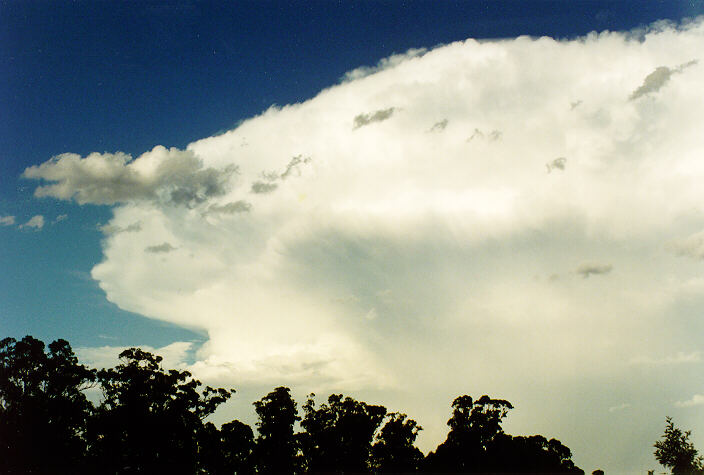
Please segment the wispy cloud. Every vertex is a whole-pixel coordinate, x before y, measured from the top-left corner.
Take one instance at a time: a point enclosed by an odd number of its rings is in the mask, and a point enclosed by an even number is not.
[[[124,232],[138,232],[142,230],[142,222],[135,222],[123,227],[112,224],[107,224],[99,226],[99,230],[106,235],[112,235]]]
[[[277,189],[278,185],[275,183],[268,183],[260,181],[257,181],[252,184],[251,188],[251,192],[257,194],[263,194],[270,193]]]
[[[243,200],[239,200],[234,202],[230,202],[222,205],[215,204],[210,206],[207,211],[209,213],[232,214],[241,213],[250,211],[252,207],[251,204]]]
[[[438,122],[437,122],[430,128],[429,132],[439,132],[444,130],[447,126],[449,122],[448,119],[444,119]]]
[[[0,225],[5,226],[10,226],[15,224],[15,216],[11,216],[10,215],[6,216],[0,216]]]
[[[357,129],[361,127],[372,123],[384,121],[388,119],[392,116],[396,109],[393,107],[389,108],[378,110],[372,113],[364,114],[360,114],[354,117],[353,125],[353,129]]]
[[[618,405],[609,407],[607,411],[611,413],[615,412],[619,412],[627,409],[631,407],[631,404],[627,403],[623,403]]]
[[[157,245],[149,246],[145,248],[145,252],[152,253],[167,253],[176,250],[176,248],[169,243],[168,242],[164,242],[164,243]]]
[[[553,170],[557,169],[558,170],[564,171],[567,159],[564,157],[558,157],[551,161],[546,164],[547,172],[549,173]]]
[[[577,268],[575,272],[580,275],[584,278],[587,278],[593,275],[602,275],[610,273],[614,267],[610,264],[605,264],[587,263],[581,265]]]
[[[698,63],[698,60],[692,60],[675,68],[670,68],[663,66],[658,67],[644,79],[643,84],[634,91],[629,98],[631,100],[635,100],[645,95],[656,92],[666,85],[674,74],[683,72],[685,69]]]

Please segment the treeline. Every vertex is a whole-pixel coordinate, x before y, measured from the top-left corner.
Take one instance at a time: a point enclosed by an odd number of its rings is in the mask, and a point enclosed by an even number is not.
[[[229,389],[204,387],[186,371],[163,370],[160,357],[135,348],[122,352],[117,367],[98,370],[81,365],[66,340],[56,340],[46,348],[41,341],[28,336],[18,341],[10,337],[0,341],[0,473],[181,473],[185,474],[312,473],[508,472],[555,473],[583,473],[571,460],[571,451],[557,440],[541,436],[510,436],[500,426],[512,406],[508,401],[483,396],[475,400],[466,394],[453,400],[447,439],[426,456],[414,445],[420,426],[405,414],[389,412],[385,407],[334,394],[318,407],[311,394],[300,412],[287,387],[276,388],[254,404],[258,420],[255,431],[245,423],[235,420],[218,427],[205,419],[235,391]],[[87,399],[85,392],[92,387],[102,394],[97,406]]]

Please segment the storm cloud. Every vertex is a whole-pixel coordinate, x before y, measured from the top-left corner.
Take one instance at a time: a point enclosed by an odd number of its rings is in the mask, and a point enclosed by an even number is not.
[[[689,66],[674,79],[672,69],[656,71],[664,64],[685,65],[704,50],[704,25],[698,21],[682,26],[658,26],[639,35],[605,32],[567,41],[526,37],[497,41],[461,41],[421,53],[411,52],[360,70],[305,102],[270,108],[225,133],[195,141],[182,150],[158,147],[134,160],[123,154],[62,155],[25,171],[25,177],[44,180],[35,195],[114,206],[110,225],[122,230],[139,221],[141,229],[104,236],[102,260],[91,272],[109,300],[127,311],[200,331],[206,341],[195,350],[190,370],[204,382],[248,388],[286,384],[301,392],[342,391],[404,409],[424,426],[419,442],[427,451],[444,438],[450,400],[460,394],[491,394],[517,403],[510,430],[515,433],[546,433],[573,448],[578,466],[585,459],[641,470],[653,459],[633,433],[659,434],[662,419],[675,404],[701,392],[688,371],[701,371],[701,361],[666,365],[632,363],[644,355],[657,359],[702,352],[698,306],[704,304],[700,257],[704,210],[701,122],[704,111],[704,68]],[[569,157],[569,173],[545,173],[565,166],[554,157]],[[448,121],[441,133],[426,133],[439,118]]]

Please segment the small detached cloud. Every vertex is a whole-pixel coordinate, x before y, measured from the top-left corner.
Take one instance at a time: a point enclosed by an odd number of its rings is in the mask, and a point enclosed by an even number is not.
[[[15,224],[15,216],[0,216],[0,225],[5,226],[10,226]]]
[[[448,119],[443,120],[436,123],[430,128],[429,132],[438,132],[442,131],[447,127],[448,123]]]
[[[293,157],[287,165],[285,171],[281,174],[280,178],[283,180],[287,179],[293,173],[300,175],[300,170],[299,165],[308,163],[311,161],[311,157],[304,157],[301,155]]]
[[[635,90],[628,99],[632,101],[650,93],[654,93],[658,91],[667,84],[673,74],[680,73],[690,66],[697,64],[698,60],[693,60],[672,69],[664,66],[658,67],[646,77],[642,85]]]
[[[251,192],[257,194],[263,194],[270,193],[277,189],[278,185],[275,183],[266,183],[261,181],[257,181],[252,184],[251,188]]]
[[[466,142],[470,142],[476,139],[483,139],[486,137],[488,141],[493,142],[501,140],[503,133],[499,130],[493,130],[489,132],[486,136],[483,131],[477,128],[475,128],[471,136],[467,138]]]
[[[68,216],[67,214],[61,214],[56,217],[53,223],[55,224],[65,220],[69,217]]]
[[[67,200],[74,200],[80,204],[108,205],[127,202],[152,201],[179,206],[192,207],[210,198],[224,194],[231,177],[238,169],[234,164],[220,168],[204,168],[202,162],[193,152],[158,146],[134,160],[125,153],[108,154],[93,153],[83,158],[76,154],[68,153],[59,155],[38,166],[31,166],[24,171],[22,178],[41,180],[49,183],[38,187],[35,191],[35,197],[52,197]]]
[[[575,272],[580,275],[585,279],[593,275],[602,275],[610,273],[613,268],[613,266],[609,264],[581,264]]]
[[[35,215],[24,224],[20,225],[20,229],[31,228],[37,230],[41,230],[45,223],[45,218],[41,215]]]
[[[631,407],[631,404],[627,403],[623,403],[618,405],[614,406],[608,408],[608,412],[612,413],[622,411]]]
[[[546,164],[547,171],[549,174],[552,170],[556,169],[559,170],[564,171],[567,159],[564,157],[559,157]]]
[[[366,114],[362,114],[355,116],[354,121],[353,130],[372,123],[385,121],[391,117],[395,111],[395,107],[385,109],[376,111],[372,113]]]
[[[696,394],[688,400],[675,402],[676,407],[684,408],[704,405],[704,394]]]
[[[208,208],[207,213],[210,214],[212,213],[217,214],[235,214],[239,213],[248,212],[251,210],[252,206],[250,203],[243,200],[239,200],[234,202],[230,202],[223,205],[212,205]]]
[[[152,253],[167,253],[177,249],[167,242],[158,245],[150,246],[149,246],[145,248],[145,252]]]

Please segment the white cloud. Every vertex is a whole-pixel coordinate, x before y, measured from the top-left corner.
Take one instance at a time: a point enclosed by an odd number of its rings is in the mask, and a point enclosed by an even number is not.
[[[108,368],[112,368],[120,363],[119,354],[130,347],[125,346],[104,346],[100,347],[77,347],[74,350],[80,361],[80,363],[97,369]],[[162,357],[162,367],[167,370],[170,369],[187,369],[187,361],[189,357],[189,353],[193,347],[193,342],[175,342],[163,347],[156,348],[149,346],[137,345],[143,350]],[[106,338],[102,334],[101,337]]]
[[[44,217],[41,215],[36,215],[31,218],[25,223],[19,226],[21,229],[26,228],[33,228],[36,230],[41,230],[45,223]]]
[[[15,223],[15,216],[11,216],[9,215],[7,216],[0,216],[0,225],[4,226],[8,226],[16,224]]]
[[[67,214],[61,214],[56,217],[54,221],[54,224],[65,220],[69,217],[68,216]]]
[[[93,203],[118,203],[108,229],[132,232],[105,232],[103,261],[91,271],[110,300],[126,310],[202,331],[209,336],[190,366],[199,378],[234,386],[280,384],[322,392],[327,388],[370,395],[419,419],[425,428],[420,439],[426,449],[444,437],[448,403],[459,393],[492,394],[517,403],[515,433],[541,433],[560,438],[576,452],[608,459],[592,441],[623,430],[607,419],[598,429],[587,419],[591,413],[607,414],[611,402],[603,400],[604,387],[624,400],[655,400],[665,412],[670,404],[655,387],[692,384],[676,370],[692,355],[676,356],[667,375],[634,368],[634,364],[658,364],[656,359],[629,362],[632,355],[666,355],[697,346],[693,305],[704,301],[704,288],[692,284],[701,273],[700,263],[668,253],[666,244],[704,229],[703,149],[699,124],[704,113],[704,68],[692,64],[645,100],[628,100],[650,73],[663,64],[684,64],[704,51],[704,26],[701,21],[679,28],[662,26],[639,39],[622,33],[593,34],[573,41],[526,38],[480,42],[470,40],[396,58],[372,70],[359,71],[307,102],[267,110],[226,133],[192,143],[183,151],[159,147],[132,161],[120,154],[64,155],[26,171],[25,176],[51,181],[36,194]],[[554,157],[569,157],[569,173],[545,173],[546,162]],[[145,249],[166,244],[172,252],[145,253]],[[644,379],[633,385],[629,376],[637,372]],[[636,421],[644,406],[630,408]],[[595,408],[575,416],[576,406]],[[292,157],[310,158],[292,165]]]
[[[681,408],[690,407],[704,405],[704,395],[700,394],[695,394],[691,399],[684,401],[679,401],[675,403],[675,407],[683,407]]]

